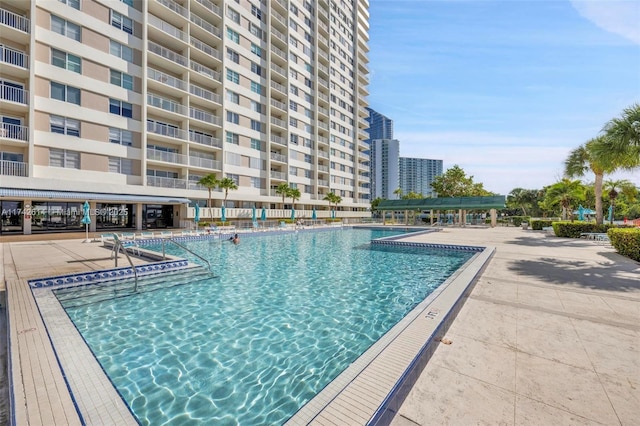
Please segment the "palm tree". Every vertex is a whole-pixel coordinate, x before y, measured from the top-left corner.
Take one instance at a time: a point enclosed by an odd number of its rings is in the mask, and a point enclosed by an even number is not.
[[[613,172],[617,168],[614,162],[608,161],[609,159],[597,155],[597,150],[605,141],[605,137],[601,136],[590,140],[577,148],[573,149],[565,161],[565,175],[570,178],[583,176],[589,170],[595,174],[594,189],[596,217],[596,224],[603,224],[603,219],[602,188],[604,174]]]
[[[275,188],[275,193],[281,195],[282,197],[282,201],[283,209],[284,211],[285,199],[285,198],[289,196],[289,193],[291,189],[287,183],[281,183]]]
[[[296,200],[299,200],[301,196],[301,193],[299,189],[297,188],[290,188],[290,190],[288,194],[289,197],[292,198],[292,208],[295,209],[295,204]]]
[[[219,188],[224,190],[224,204],[222,204],[226,206],[226,203],[228,195],[229,190],[236,190],[239,188],[238,187],[233,179],[229,178],[223,178],[218,184]]]
[[[402,197],[403,191],[401,188],[397,188],[393,193],[397,196],[398,200],[399,199]]]
[[[634,201],[637,194],[637,189],[633,183],[627,180],[609,180],[604,183],[604,187],[607,192],[610,201],[610,205],[612,209],[612,220],[614,216],[616,200],[621,191],[629,201]]]
[[[336,209],[337,209],[338,204],[342,202],[342,198],[332,192],[330,192],[322,199],[329,202],[330,210],[332,205],[335,205]]]
[[[208,190],[208,207],[211,208],[211,191],[218,186],[220,182],[217,178],[215,174],[209,174],[199,179],[198,184],[207,188]]]
[[[605,158],[609,162],[616,164],[619,168],[628,170],[640,167],[640,104],[635,104],[630,107],[624,109],[622,115],[607,122],[603,128],[603,132],[605,137],[604,141],[596,147],[598,157]]]
[[[562,208],[562,219],[567,221],[568,214],[571,210],[571,204],[575,201],[583,200],[584,194],[584,188],[579,180],[572,180],[565,178],[560,181],[548,187],[545,197],[548,201],[544,204],[549,205],[560,205]]]
[[[510,193],[507,198],[507,202],[510,208],[514,208],[518,207],[522,209],[523,213],[523,216],[527,216],[527,207],[531,207],[533,210],[533,204],[537,199],[538,191],[534,190],[529,190],[521,188],[514,188]]]

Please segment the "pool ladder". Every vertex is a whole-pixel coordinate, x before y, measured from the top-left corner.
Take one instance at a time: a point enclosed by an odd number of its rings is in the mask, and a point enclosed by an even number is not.
[[[162,239],[162,254],[163,260],[166,260],[165,247],[167,241],[174,243],[176,245],[182,249],[190,253],[201,260],[208,265],[209,273],[213,275],[211,264],[207,259],[191,250],[182,244],[176,241],[172,238]]]
[[[115,242],[112,250],[112,254],[114,254],[115,260],[115,267],[118,268],[118,254],[120,250],[124,253],[133,271],[135,281],[134,292],[137,292],[138,286],[138,275],[137,270],[130,257],[123,243],[118,236],[114,232],[113,237]]]

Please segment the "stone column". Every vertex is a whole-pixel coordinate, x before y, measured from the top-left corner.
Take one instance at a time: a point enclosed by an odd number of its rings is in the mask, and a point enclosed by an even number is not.
[[[490,209],[491,226],[492,228],[496,227],[497,223],[497,213],[496,209],[492,209],[494,208]]]

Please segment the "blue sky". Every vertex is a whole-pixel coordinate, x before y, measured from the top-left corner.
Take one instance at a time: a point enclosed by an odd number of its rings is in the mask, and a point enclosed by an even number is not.
[[[508,0],[496,1],[474,0],[370,0],[370,107],[394,120],[394,137],[400,141],[400,156],[443,159],[445,170],[457,164],[489,191],[507,195],[515,187],[539,189],[562,178],[564,160],[572,149],[598,135],[604,124],[634,103],[640,103],[640,0]],[[614,174],[610,179],[628,179],[640,186],[640,171]],[[584,181],[592,181],[594,177],[587,175]]]

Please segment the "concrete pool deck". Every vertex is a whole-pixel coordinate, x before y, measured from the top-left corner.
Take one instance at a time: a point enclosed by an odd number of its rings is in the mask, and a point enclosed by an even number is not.
[[[409,237],[410,241],[496,247],[495,253],[446,336],[453,344],[440,344],[392,421],[397,426],[446,424],[635,424],[640,416],[640,264],[616,254],[613,248],[591,241],[561,239],[517,228],[459,229],[451,228],[438,233]],[[114,267],[108,251],[96,244],[82,243],[81,239],[34,242],[24,241],[0,244],[2,285],[16,286],[16,303],[25,306],[24,323],[19,330],[30,339],[24,351],[55,366],[55,354],[38,352],[46,346],[47,336],[36,338],[41,332],[29,304],[35,305],[25,285],[28,279]],[[68,392],[54,371],[48,372],[43,369],[38,373],[44,373],[41,383],[24,379],[22,393],[37,397],[38,404],[23,409],[29,424],[71,424],[75,422]],[[340,424],[355,424],[345,419]]]

